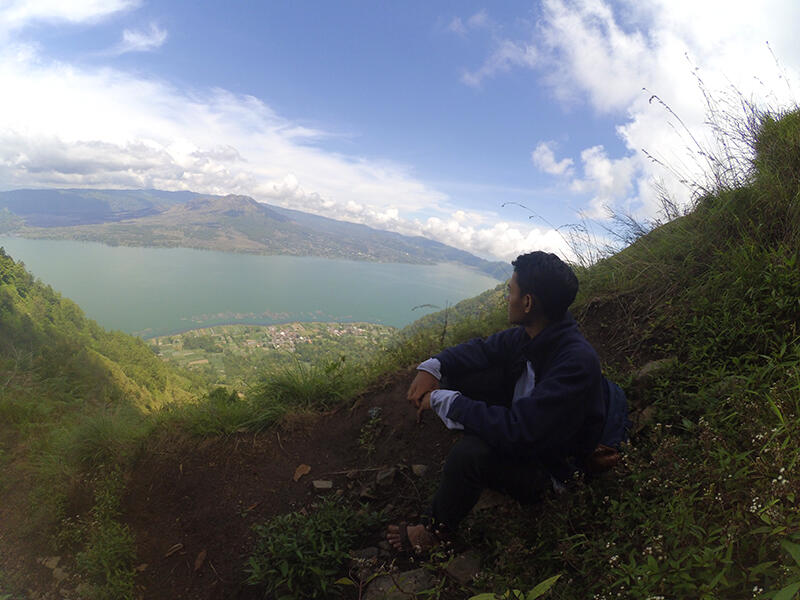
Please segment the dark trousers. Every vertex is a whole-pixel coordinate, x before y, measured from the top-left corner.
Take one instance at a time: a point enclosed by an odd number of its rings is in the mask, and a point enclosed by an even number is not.
[[[485,442],[475,435],[465,434],[451,450],[446,460],[441,481],[430,508],[430,517],[435,527],[442,528],[444,532],[454,533],[478,500],[482,491],[487,488],[507,494],[524,504],[530,504],[539,500],[543,491],[552,486],[550,476],[535,462],[519,461],[499,454],[490,448]]]
[[[491,448],[476,435],[465,434],[451,450],[445,462],[442,479],[432,502],[429,516],[436,528],[443,528],[444,532],[455,533],[459,524],[475,505],[482,491],[487,488],[507,494],[526,505],[538,501],[543,491],[551,486],[551,478],[536,461],[519,460],[499,453]],[[500,371],[475,373],[460,380],[442,379],[442,389],[457,389],[474,400],[495,404],[510,405],[513,388]]]

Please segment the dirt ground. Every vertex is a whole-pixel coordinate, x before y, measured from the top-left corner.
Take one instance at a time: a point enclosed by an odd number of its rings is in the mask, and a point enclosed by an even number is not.
[[[351,404],[329,413],[294,417],[275,429],[258,434],[242,433],[218,439],[160,439],[151,441],[130,473],[121,519],[131,527],[136,540],[139,565],[136,583],[138,597],[149,600],[261,598],[260,590],[244,584],[244,565],[253,543],[252,526],[271,517],[307,507],[323,494],[346,494],[349,498],[361,497],[364,488],[370,488],[369,500],[374,509],[383,509],[389,521],[408,520],[424,509],[440,475],[442,462],[458,435],[447,431],[435,415],[427,412],[421,424],[404,396],[414,373],[411,369],[389,378],[382,388],[373,390]],[[0,591],[4,575],[26,573],[24,593],[33,600],[61,598],[68,580],[61,585],[53,580],[53,569],[36,560],[48,555],[46,537],[10,537],[7,519],[27,496],[21,487],[17,491],[4,489],[0,513]],[[632,318],[623,313],[624,302],[589,303],[578,317],[604,363],[622,367],[639,366],[654,353],[652,341],[634,343],[614,326]],[[371,454],[357,441],[373,410],[379,409],[381,426]],[[396,470],[392,482],[375,486],[376,473],[392,467]],[[373,545],[382,539],[383,530],[366,532],[364,545]],[[318,492],[313,485],[314,480],[332,480],[332,490]],[[411,464],[429,466],[423,477],[412,475]],[[310,471],[295,482],[294,477],[298,465],[309,465]]]
[[[209,599],[261,597],[257,590],[242,584],[244,559],[252,549],[252,524],[310,505],[321,493],[344,493],[355,497],[367,486],[371,487],[372,504],[404,518],[426,506],[427,490],[438,476],[443,459],[456,436],[448,432],[433,414],[428,412],[420,425],[404,396],[412,373],[394,379],[386,388],[363,397],[352,407],[321,415],[298,417],[274,431],[175,445],[162,441],[163,447],[151,449],[136,466],[126,495],[124,520],[131,525],[136,537],[141,571],[137,583],[146,599]],[[357,440],[374,407],[380,407],[381,427],[373,452],[368,456]],[[390,467],[397,468],[392,484],[375,486],[376,473]],[[333,481],[332,491],[316,492],[311,482],[319,479]],[[412,464],[426,464],[429,468],[422,479],[411,474]],[[312,470],[294,482],[295,469],[305,463]],[[368,532],[370,544],[379,541],[382,532]]]

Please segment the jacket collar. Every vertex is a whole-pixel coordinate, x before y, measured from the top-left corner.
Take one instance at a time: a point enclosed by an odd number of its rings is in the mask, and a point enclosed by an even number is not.
[[[577,324],[569,311],[567,311],[561,320],[551,323],[547,326],[534,338],[530,338],[523,350],[526,357],[533,365],[535,370],[541,362],[559,343],[565,334],[577,329]]]

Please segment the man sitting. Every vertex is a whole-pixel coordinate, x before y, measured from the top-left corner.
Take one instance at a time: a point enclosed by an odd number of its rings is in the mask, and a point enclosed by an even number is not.
[[[536,502],[544,488],[563,486],[585,462],[599,443],[606,412],[599,358],[567,310],[577,294],[578,281],[571,269],[554,254],[537,252],[521,255],[512,264],[515,269],[508,288],[508,318],[514,328],[448,348],[420,365],[407,394],[420,417],[425,410],[433,410],[450,429],[461,429],[465,433],[447,456],[441,481],[424,524],[388,526],[387,539],[395,549],[425,551],[453,532],[477,501],[484,487],[504,492],[524,503]]]

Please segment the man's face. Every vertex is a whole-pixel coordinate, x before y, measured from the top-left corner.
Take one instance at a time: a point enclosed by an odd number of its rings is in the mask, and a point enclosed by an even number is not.
[[[529,294],[522,294],[521,290],[517,281],[517,273],[514,272],[508,286],[508,316],[510,324],[522,324],[526,323],[530,314],[530,310],[532,298]]]

